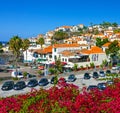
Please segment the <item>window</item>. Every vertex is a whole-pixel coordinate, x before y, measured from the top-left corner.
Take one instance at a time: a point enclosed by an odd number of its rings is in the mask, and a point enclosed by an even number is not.
[[[49,55],[49,58],[52,58],[52,55]]]
[[[55,54],[54,58],[56,61],[57,58]]]
[[[67,62],[67,59],[65,59],[65,62]]]
[[[98,61],[98,56],[99,58],[98,54],[93,54],[92,57],[92,61]]]
[[[56,52],[56,48],[54,48],[54,52]]]
[[[44,54],[44,58],[46,58],[46,54]]]
[[[62,61],[64,61],[64,58],[62,58]]]

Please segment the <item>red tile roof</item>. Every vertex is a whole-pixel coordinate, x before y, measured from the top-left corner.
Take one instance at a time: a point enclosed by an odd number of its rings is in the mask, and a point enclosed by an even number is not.
[[[89,54],[100,53],[104,53],[102,49],[96,46],[93,47],[89,50],[85,50],[81,52],[84,54]]]
[[[79,47],[80,45],[76,43],[72,43],[74,44],[54,44],[53,46],[54,48],[58,48],[71,47]]]
[[[108,42],[104,44],[103,47],[107,47],[112,43]]]

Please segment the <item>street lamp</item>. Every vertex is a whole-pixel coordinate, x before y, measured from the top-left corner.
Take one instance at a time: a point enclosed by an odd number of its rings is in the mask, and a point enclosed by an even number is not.
[[[45,66],[44,71],[44,75],[47,76],[48,75],[49,63],[48,58],[46,58]],[[48,67],[46,66],[47,64],[47,60],[48,62]]]

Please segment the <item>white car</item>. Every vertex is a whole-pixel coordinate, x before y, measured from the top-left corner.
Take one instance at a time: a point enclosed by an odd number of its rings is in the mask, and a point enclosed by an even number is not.
[[[19,71],[15,72],[17,71],[12,71],[11,76],[15,78],[15,77],[19,78],[23,78],[24,77],[22,73],[22,72]]]

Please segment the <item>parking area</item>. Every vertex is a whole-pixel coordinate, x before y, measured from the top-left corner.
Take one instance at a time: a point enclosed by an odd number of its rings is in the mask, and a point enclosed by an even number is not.
[[[71,74],[74,74],[75,75],[77,79],[73,82],[68,82],[75,85],[79,87],[80,91],[83,87],[88,87],[90,85],[96,85],[101,82],[103,81],[93,78],[93,72],[95,71],[99,72],[100,70],[98,69],[96,70],[90,70],[78,71],[74,72],[74,71],[69,73],[69,72],[67,73],[63,73],[59,75],[59,79],[60,77],[64,77],[67,81],[68,80],[68,76]],[[41,86],[37,85],[37,86],[33,88],[27,87],[23,89],[19,90],[17,90],[11,89],[13,90],[5,91],[1,90],[1,88],[3,84],[3,82],[4,82],[6,81],[1,82],[0,87],[0,97],[5,97],[14,95],[23,94],[30,92],[32,91],[30,90],[39,90],[40,88],[47,89],[48,89],[54,85],[50,83],[51,78],[53,76],[43,76],[46,77],[48,79],[49,83],[50,84],[48,84],[45,86]],[[32,71],[36,71],[30,68],[23,68],[23,71],[27,71],[31,73],[35,73]],[[85,80],[84,75],[86,72],[89,73],[91,78],[90,79],[86,79]],[[30,79],[24,79],[24,80],[26,83],[27,84],[29,80]],[[42,78],[37,77],[36,78],[38,81]],[[103,77],[98,77],[101,78],[105,78]],[[15,82],[17,82],[16,80]]]
[[[37,85],[37,86],[33,88],[27,87],[21,90],[17,90],[11,89],[13,90],[5,91],[1,90],[2,84],[0,86],[0,97],[5,97],[14,95],[23,94],[30,92],[32,92],[30,91],[35,89],[38,90],[41,88],[46,89],[48,89],[54,85],[50,83],[50,79],[47,80],[49,80],[49,84],[48,84],[45,86],[41,86]],[[92,85],[96,85],[100,82],[102,81],[97,81],[97,80],[91,77],[91,79],[87,80],[83,79],[83,74],[78,74],[80,75],[76,75],[76,79],[77,77],[76,81],[72,82],[68,82],[70,83],[78,86],[80,90],[81,89],[83,89],[81,88],[86,86],[87,87],[92,84]],[[64,76],[64,77],[67,81],[68,77],[68,76]],[[29,80],[26,80],[26,84],[27,84]],[[40,80],[39,78],[38,81]]]

